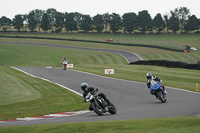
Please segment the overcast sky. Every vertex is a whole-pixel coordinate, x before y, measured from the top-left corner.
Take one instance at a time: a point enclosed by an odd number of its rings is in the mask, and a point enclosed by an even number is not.
[[[148,10],[148,11],[152,18],[154,18],[157,13],[161,13],[162,16],[166,14],[169,14],[172,9],[172,11],[176,8],[182,7],[186,7],[191,10],[190,11],[191,15],[196,15],[197,18],[200,18],[200,0],[1,0],[0,5],[1,3],[0,10],[0,17],[5,16],[11,19],[13,19],[15,15],[20,14],[27,14],[32,10],[39,9],[43,10],[47,10],[49,8],[55,8],[57,11],[62,12],[77,12],[81,13],[85,15],[89,15],[92,17],[98,14],[103,14],[108,12],[110,14],[115,13],[120,14],[121,17],[124,13],[133,12],[137,14],[139,13],[137,12],[144,10]]]

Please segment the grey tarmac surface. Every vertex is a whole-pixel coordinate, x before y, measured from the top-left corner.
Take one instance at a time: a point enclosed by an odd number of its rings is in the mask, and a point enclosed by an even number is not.
[[[4,123],[0,123],[0,126],[30,125],[37,124],[57,123],[74,122],[99,121],[124,120],[132,119],[153,118],[173,117],[182,116],[200,116],[200,93],[191,92],[177,89],[176,88],[166,87],[167,93],[167,103],[162,103],[151,95],[146,87],[145,83],[131,81],[105,77],[87,73],[74,70],[70,69],[64,70],[57,68],[39,68],[17,67],[26,72],[36,76],[50,80],[50,81],[58,83],[78,92],[82,94],[80,87],[82,82],[87,82],[91,86],[99,88],[99,93],[103,92],[113,102],[117,109],[117,114],[113,115],[107,113],[103,116],[97,116],[94,112],[90,112],[83,114],[75,116],[64,117],[56,118],[51,119],[51,118],[39,120],[25,121],[10,122]]]

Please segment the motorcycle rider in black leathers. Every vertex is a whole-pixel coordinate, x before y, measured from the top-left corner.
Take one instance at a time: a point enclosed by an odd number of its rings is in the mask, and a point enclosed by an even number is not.
[[[146,83],[149,90],[150,88],[150,93],[153,95],[154,94],[153,91],[150,86],[151,86],[152,82],[159,82],[161,87],[162,87],[165,94],[167,94],[167,93],[164,86],[162,84],[162,80],[155,76],[152,76],[152,74],[148,72],[146,75],[147,79],[147,82]]]
[[[85,98],[89,92],[97,91],[99,89],[96,89],[92,87],[88,87],[88,84],[87,83],[83,83],[81,84],[81,88],[83,91],[83,98],[84,102],[86,99]],[[102,97],[108,104],[109,106],[110,102],[107,98],[103,93],[99,93],[98,95]],[[89,105],[89,110],[92,111],[92,109]]]

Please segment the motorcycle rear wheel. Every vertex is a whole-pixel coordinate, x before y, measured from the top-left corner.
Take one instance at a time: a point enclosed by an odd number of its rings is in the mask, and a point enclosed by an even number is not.
[[[103,114],[103,109],[95,105],[97,104],[93,103],[92,102],[91,106],[94,111],[97,115],[102,116]]]

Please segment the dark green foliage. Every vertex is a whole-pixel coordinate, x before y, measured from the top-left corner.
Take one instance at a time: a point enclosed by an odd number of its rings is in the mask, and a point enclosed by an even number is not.
[[[12,21],[8,18],[4,16],[3,15],[0,19],[0,26],[2,26],[2,27],[5,32],[8,28],[9,29],[10,24],[11,26]]]
[[[160,13],[158,14],[157,14],[153,20],[154,29],[155,29],[160,33],[165,27],[165,23]]]
[[[134,13],[125,13],[122,17],[122,21],[124,29],[125,33],[126,31],[130,33],[135,29],[137,28],[137,15]]]
[[[80,28],[80,24],[82,19],[83,14],[77,12],[73,13],[74,15],[74,19],[77,23],[77,27],[79,31]]]
[[[78,19],[79,20],[77,16],[77,22],[76,20],[75,22],[76,18],[75,20],[76,15],[75,17],[76,14],[74,13],[68,13],[70,14],[66,13],[65,14],[65,18],[64,16],[65,20],[64,24],[67,31],[72,31],[70,32],[77,31],[78,30],[77,25],[77,23],[79,22]]]
[[[110,21],[110,14],[108,13],[104,13],[106,14],[103,14],[102,18],[104,22],[105,28],[106,33],[107,32],[109,23]]]
[[[48,16],[45,12],[42,17],[41,26],[41,27],[45,32],[50,29],[50,25],[49,21]]]
[[[115,33],[122,27],[122,23],[120,15],[115,13],[112,13],[110,16],[110,30],[114,33]]]
[[[164,15],[165,25],[167,33],[169,33],[169,25],[170,23],[167,15]]]
[[[176,8],[174,11],[175,16],[179,19],[180,26],[181,32],[182,34],[182,30],[183,30],[187,20],[190,14],[190,10],[186,7],[179,7],[181,8]]]
[[[184,28],[185,30],[190,32],[194,30],[198,30],[199,29],[198,24],[198,20],[196,16],[194,15],[192,15],[189,19],[187,23]]]
[[[48,16],[48,20],[50,23],[50,27],[53,32],[53,28],[55,21],[55,19],[54,19],[57,12],[57,10],[53,8],[49,8],[49,10],[48,8],[46,12]]]
[[[57,29],[57,31],[61,32],[62,30],[62,28],[64,24],[64,16],[61,12],[57,12],[55,15],[55,26]]]
[[[14,28],[18,30],[19,32],[20,30],[23,26],[23,20],[22,15],[16,15],[14,19],[13,20],[13,24]]]
[[[96,32],[115,33],[119,32],[120,33],[130,33],[134,32],[135,34],[140,33],[145,34],[146,31],[150,33],[154,33],[153,30],[159,33],[163,32],[172,33],[170,32],[176,33],[179,29],[181,33],[186,32],[200,33],[198,32],[200,25],[200,20],[198,20],[198,28],[194,28],[197,23],[188,22],[190,18],[190,10],[186,7],[180,7],[171,12],[170,19],[168,14],[163,16],[159,13],[155,16],[153,20],[147,10],[140,11],[137,16],[134,12],[125,13],[122,17],[119,14],[113,13],[112,14],[106,13],[102,15],[98,14],[93,17],[76,12],[74,13],[67,13],[57,12],[57,10],[53,8],[50,8],[45,11],[37,9],[31,11],[30,14],[16,15],[11,25],[5,18],[7,17],[3,16],[2,18],[4,22],[0,24],[0,28],[4,31],[8,31],[8,28],[12,30],[12,26],[19,31],[23,28],[26,31],[30,30],[33,31],[36,29],[40,32],[42,17],[46,13],[48,17],[49,28],[44,28],[46,32],[50,28],[52,32],[55,30],[61,32],[64,28],[68,31],[75,31],[84,30],[85,32],[92,31]],[[193,19],[189,21],[194,21]],[[164,17],[164,21],[163,18],[161,18]]]
[[[37,9],[35,11],[34,9],[35,16],[34,17],[37,23],[37,26],[40,32],[40,28],[43,14],[45,13],[45,11]]]
[[[98,31],[98,32],[102,32],[104,28],[104,25],[103,16],[98,14],[97,15],[93,17],[93,19],[94,29]]]
[[[173,12],[171,12],[172,16],[171,15],[170,20],[169,29],[173,31],[173,33],[177,33],[175,32],[178,31],[180,29],[179,24],[179,20],[178,19]]]
[[[81,30],[85,30],[83,31],[87,32],[89,31],[92,30],[92,26],[93,22],[90,16],[88,15],[83,15],[80,26]]]
[[[140,12],[139,13],[137,18],[138,22],[138,27],[141,32],[142,30],[143,35],[145,32],[145,31],[150,30],[152,30],[153,26],[152,19],[149,13],[147,12],[149,11],[144,10]]]
[[[35,14],[33,10],[32,13],[31,11],[28,15],[28,28],[32,31],[37,27],[37,23],[35,18]]]

